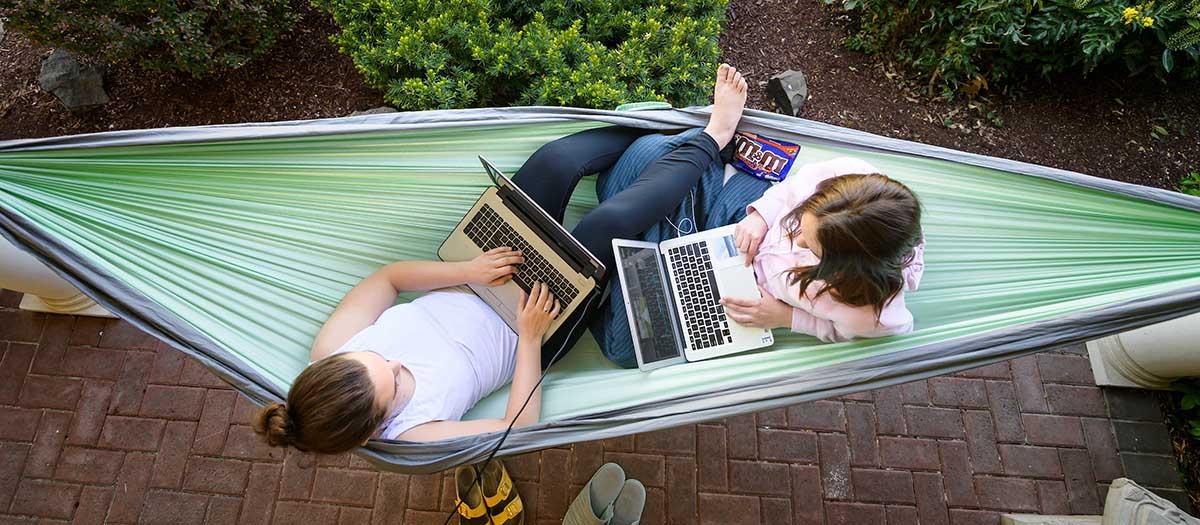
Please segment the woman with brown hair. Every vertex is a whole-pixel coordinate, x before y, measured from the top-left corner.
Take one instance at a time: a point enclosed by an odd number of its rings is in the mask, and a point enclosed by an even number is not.
[[[907,333],[913,329],[913,318],[905,304],[904,292],[916,290],[923,272],[924,241],[920,224],[921,208],[917,197],[901,183],[878,173],[872,165],[855,158],[841,158],[802,166],[748,207],[746,216],[736,227],[735,242],[746,257],[746,265],[753,264],[763,297],[755,300],[724,297],[722,301],[732,319],[743,325],[772,329],[786,328],[830,342]]]
[[[294,380],[285,404],[275,403],[264,408],[256,417],[256,430],[273,446],[293,446],[310,452],[339,453],[364,445],[371,438],[430,441],[503,430],[536,423],[541,413],[540,371],[576,343],[589,317],[600,309],[600,300],[575,310],[543,345],[542,336],[561,308],[544,284],[536,284],[521,305],[516,328],[510,326],[462,284],[504,285],[524,262],[522,253],[499,247],[469,262],[401,261],[387,265],[358,284],[344,298],[317,335],[311,351],[311,364]],[[695,186],[709,164],[732,139],[746,100],[747,82],[734,68],[721,64],[716,75],[713,110],[707,127],[693,138],[652,162],[634,183],[587,213],[571,233],[609,268],[613,268],[612,238],[632,238],[667,216]],[[512,180],[561,223],[571,194],[581,177],[609,169],[629,146],[647,131],[607,126],[580,132],[544,145],[528,159]],[[475,403],[512,380],[506,412],[502,418],[462,421],[462,417]],[[400,292],[426,292],[410,303],[394,304]]]

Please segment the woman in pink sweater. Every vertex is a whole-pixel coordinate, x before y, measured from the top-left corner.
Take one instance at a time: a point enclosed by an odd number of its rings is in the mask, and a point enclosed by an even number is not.
[[[924,241],[920,225],[921,208],[918,199],[906,186],[881,174],[867,162],[852,158],[840,158],[802,166],[748,207],[746,217],[737,226],[735,240],[748,265],[753,264],[763,297],[755,300],[727,297],[722,300],[731,318],[744,325],[770,329],[786,327],[831,342],[907,333],[913,329],[913,317],[905,305],[904,291],[916,290],[923,272]]]

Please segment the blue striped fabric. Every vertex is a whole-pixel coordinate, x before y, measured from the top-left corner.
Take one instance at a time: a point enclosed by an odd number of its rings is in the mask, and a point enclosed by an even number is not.
[[[746,206],[761,196],[770,184],[740,172],[731,177],[724,185],[724,163],[719,160],[713,162],[702,176],[694,192],[683,201],[672,216],[659,222],[641,235],[641,241],[660,242],[679,236],[697,232],[696,224],[701,225],[700,230],[706,230],[734,223],[744,217]],[[651,134],[640,138],[633,143],[610,170],[601,174],[597,182],[597,191],[600,202],[610,198],[631,185],[649,164],[683,144],[699,133],[701,129],[692,129],[676,135]],[[633,369],[637,364],[622,291],[614,282],[610,299],[593,321],[590,328],[603,354],[618,365]]]

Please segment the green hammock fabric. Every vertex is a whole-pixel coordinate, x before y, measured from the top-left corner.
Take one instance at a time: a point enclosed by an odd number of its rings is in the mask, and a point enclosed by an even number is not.
[[[65,144],[26,142],[0,143],[0,186],[5,234],[123,313],[196,356],[258,400],[280,397],[305,364],[313,336],[344,293],[377,267],[396,259],[435,258],[437,247],[488,184],[475,155],[484,155],[511,174],[540,145],[564,135],[607,123],[591,117],[480,119],[456,126],[462,112],[447,121],[429,117],[388,128],[388,121],[343,119],[315,134],[254,138],[255,128],[201,128],[202,141],[172,139],[121,146],[131,135],[105,135]],[[645,372],[615,368],[587,337],[545,379],[542,424],[516,432],[503,454],[690,421],[689,415],[718,416],[980,365],[1031,350],[1188,313],[1198,307],[1190,299],[1200,287],[1200,215],[1186,198],[1163,204],[1164,193],[1147,189],[1144,197],[938,158],[936,148],[919,155],[889,151],[890,142],[837,141],[821,126],[809,137],[794,129],[804,121],[756,115],[758,131],[803,145],[798,164],[849,155],[860,157],[913,188],[926,206],[927,268],[920,291],[908,295],[917,330],[907,335],[833,345],[777,330],[777,344],[769,350]],[[424,471],[478,458],[491,441],[480,438],[425,445],[377,442],[366,455],[386,467]],[[595,204],[593,180],[582,182],[572,200],[568,224]],[[484,400],[467,415],[474,419],[503,413],[507,387]],[[669,122],[646,120],[644,126],[678,128],[703,116],[676,110]],[[634,112],[617,122],[639,124]],[[1000,350],[987,353],[990,336]]]

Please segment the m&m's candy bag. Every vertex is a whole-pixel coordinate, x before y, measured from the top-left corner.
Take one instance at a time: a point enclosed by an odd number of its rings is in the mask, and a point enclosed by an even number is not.
[[[753,133],[737,132],[734,138],[734,150],[732,159],[730,163],[737,169],[754,177],[772,182],[782,181],[786,177],[800,150],[799,145],[768,138]]]

